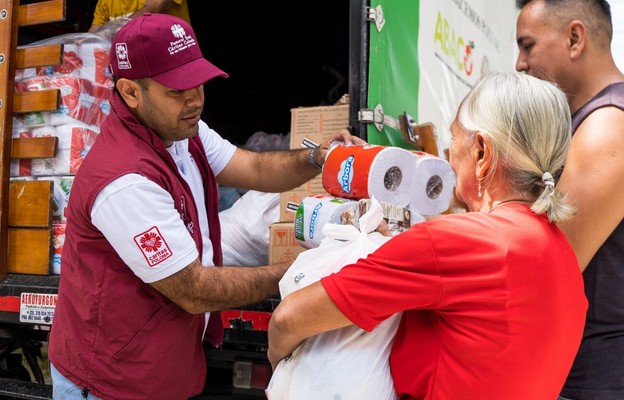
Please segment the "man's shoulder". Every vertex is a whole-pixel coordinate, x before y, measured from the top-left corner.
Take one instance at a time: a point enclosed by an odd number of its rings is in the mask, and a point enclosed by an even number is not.
[[[591,142],[601,147],[611,147],[616,144],[620,145],[624,144],[624,104],[620,106],[614,105],[604,105],[589,112],[585,117],[578,125],[574,134],[575,141],[580,141],[584,142],[583,147],[588,149],[594,147],[590,144]]]
[[[620,81],[609,84],[602,89],[593,97],[589,101],[582,106],[584,107],[596,105],[594,106],[597,108],[604,105],[609,106],[611,105],[619,108],[624,109],[624,81]]]
[[[580,129],[582,125],[587,126],[591,120],[599,120],[604,118],[605,114],[612,114],[607,118],[617,118],[621,113],[618,111],[624,111],[624,81],[609,84],[601,90],[572,114],[572,127],[573,133]],[[610,111],[605,112],[605,109]]]
[[[605,89],[605,91],[609,100],[610,104],[624,110],[624,81],[620,81],[609,85]]]

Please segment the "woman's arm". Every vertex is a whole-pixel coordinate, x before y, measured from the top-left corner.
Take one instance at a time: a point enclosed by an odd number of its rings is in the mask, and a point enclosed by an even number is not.
[[[274,369],[282,358],[287,356],[306,338],[328,331],[348,326],[353,324],[338,308],[331,299],[320,282],[317,282],[290,294],[283,299],[273,313],[270,320],[268,332],[269,344],[268,357]]]

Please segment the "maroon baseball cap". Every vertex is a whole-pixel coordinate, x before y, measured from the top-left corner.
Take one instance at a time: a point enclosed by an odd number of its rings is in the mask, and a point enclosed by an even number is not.
[[[137,79],[150,78],[169,88],[177,90],[187,90],[199,86],[216,77],[228,77],[228,75],[208,61],[203,57],[194,32],[187,22],[171,15],[147,13],[128,22],[115,34],[110,51],[110,61],[113,75],[119,78]]]

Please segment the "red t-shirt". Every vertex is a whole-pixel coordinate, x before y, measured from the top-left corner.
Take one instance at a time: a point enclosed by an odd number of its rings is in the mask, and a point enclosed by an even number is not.
[[[419,224],[389,241],[365,259],[321,280],[330,297],[349,319],[365,330],[371,330],[381,321],[399,311],[405,311],[389,358],[397,394],[403,399],[553,400],[558,396],[580,343],[587,306],[581,273],[573,251],[562,232],[544,217],[535,215],[525,204],[508,203],[488,213],[453,214]]]

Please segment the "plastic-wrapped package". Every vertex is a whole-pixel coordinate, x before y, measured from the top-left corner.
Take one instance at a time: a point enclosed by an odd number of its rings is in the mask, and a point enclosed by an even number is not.
[[[36,137],[55,136],[59,138],[58,150],[55,158],[27,160],[16,160],[12,165],[11,176],[38,175],[56,175],[75,174],[86,154],[95,140],[102,124],[110,112],[110,98],[113,88],[112,75],[109,68],[109,54],[112,37],[109,30],[99,34],[87,33],[78,33],[61,35],[33,43],[26,47],[33,47],[54,44],[63,44],[63,60],[59,65],[43,66],[17,70],[15,78],[15,92],[25,92],[52,89],[60,89],[60,104],[56,110],[25,113],[15,113],[13,120],[13,137]]]
[[[261,192],[250,190],[243,195],[229,208],[220,212],[219,216],[221,227],[222,248],[224,265],[256,266],[268,264],[269,225],[279,220],[279,194]]]
[[[110,111],[110,105],[109,100],[113,86],[112,75],[109,69],[109,55],[111,40],[102,35],[90,33],[60,35],[34,43],[28,46],[38,46],[50,44],[63,44],[63,56],[61,64],[16,70],[15,83],[15,91],[20,92],[59,88],[61,95],[61,101],[58,110],[16,115],[27,128],[45,126],[54,126],[70,124],[76,121],[89,125],[100,126]]]

